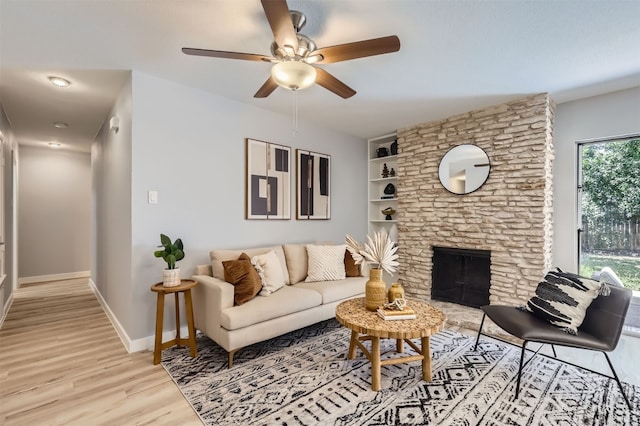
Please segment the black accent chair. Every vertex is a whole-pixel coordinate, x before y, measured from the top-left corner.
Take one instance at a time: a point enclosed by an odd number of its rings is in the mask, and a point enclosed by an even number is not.
[[[519,394],[520,382],[523,365],[524,356],[527,343],[532,342],[551,345],[555,357],[555,345],[600,351],[604,354],[615,379],[624,398],[631,411],[631,404],[625,393],[621,383],[607,353],[614,350],[618,344],[625,318],[632,296],[632,290],[610,285],[611,292],[609,296],[598,296],[587,309],[584,320],[576,335],[572,335],[526,311],[520,310],[512,306],[488,305],[480,307],[484,311],[474,348],[476,350],[486,315],[497,325],[510,334],[523,340],[515,396],[516,400]],[[532,356],[527,363],[538,353],[540,347]]]

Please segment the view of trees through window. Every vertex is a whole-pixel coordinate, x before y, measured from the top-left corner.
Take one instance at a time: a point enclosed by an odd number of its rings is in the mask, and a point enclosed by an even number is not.
[[[623,140],[582,145],[582,195],[581,199],[582,229],[580,241],[580,273],[585,276],[589,276],[607,266],[617,274],[626,287],[640,291],[640,137]]]

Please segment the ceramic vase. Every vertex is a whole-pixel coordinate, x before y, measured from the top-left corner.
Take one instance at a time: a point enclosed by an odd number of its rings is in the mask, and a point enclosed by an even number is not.
[[[164,269],[163,274],[163,287],[173,287],[181,285],[180,271],[180,267],[175,269]]]
[[[399,283],[393,283],[389,289],[388,294],[388,299],[390,303],[394,301],[396,299],[404,299],[405,293],[404,294],[404,289],[402,287]]]
[[[382,269],[372,268],[371,267],[369,280],[367,282],[365,288],[365,306],[367,310],[376,311],[381,306],[387,303],[387,294],[385,282],[381,280],[382,274]]]

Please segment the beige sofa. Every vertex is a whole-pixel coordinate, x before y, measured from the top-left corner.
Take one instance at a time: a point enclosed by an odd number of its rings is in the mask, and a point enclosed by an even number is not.
[[[305,244],[287,244],[275,246],[245,249],[223,250],[214,250],[210,252],[211,264],[197,266],[196,273],[193,277],[199,284],[193,290],[195,327],[228,351],[229,369],[233,364],[233,356],[236,351],[246,346],[275,337],[335,316],[335,308],[340,303],[351,298],[364,296],[366,277],[351,277],[332,281],[306,282],[308,262]],[[286,285],[269,296],[257,296],[242,305],[234,306],[234,286],[224,280],[223,261],[237,259],[243,252],[251,257],[271,251],[275,251],[281,264]]]

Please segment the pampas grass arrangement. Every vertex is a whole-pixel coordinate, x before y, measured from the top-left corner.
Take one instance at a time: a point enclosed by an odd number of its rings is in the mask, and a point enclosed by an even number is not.
[[[367,263],[372,264],[372,268],[381,269],[392,275],[399,264],[396,260],[398,258],[396,245],[389,236],[385,228],[383,228],[373,233],[373,237],[367,236],[368,242],[363,244],[358,242],[354,238],[347,234],[345,238],[346,245],[356,264],[363,264]]]

